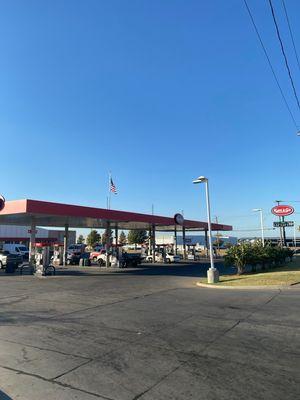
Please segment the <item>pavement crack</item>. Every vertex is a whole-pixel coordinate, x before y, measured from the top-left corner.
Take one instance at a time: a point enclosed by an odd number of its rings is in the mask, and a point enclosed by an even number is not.
[[[91,360],[91,358],[79,355],[72,354],[64,352],[58,350],[54,350],[49,348],[45,348],[28,344],[11,340],[5,339],[4,339],[0,337],[0,341],[19,345],[32,348],[43,351],[51,352],[67,356],[84,359],[87,360]]]
[[[70,373],[76,370],[81,367],[86,365],[92,361],[94,360],[90,359],[88,360],[87,360],[81,364],[76,366],[73,368],[65,372],[60,374],[53,378],[52,379],[52,380],[56,380],[61,377]]]
[[[54,381],[53,379],[48,379],[40,375],[26,372],[15,368],[7,367],[9,366],[0,365],[0,368],[17,373],[21,375],[29,376],[34,378],[39,379],[45,382],[47,382],[51,384],[60,386],[61,387],[70,389],[87,394],[95,396],[97,398],[104,400],[113,400],[115,399],[106,396],[100,395],[97,393],[78,388],[68,384],[63,383],[58,381]]]
[[[59,314],[58,316],[54,316],[47,318],[50,320],[56,318],[60,318],[68,316],[80,312],[99,309],[109,306],[126,302],[143,298],[157,294],[177,290],[182,288],[180,287],[175,287],[177,288],[172,288],[154,291],[155,292],[146,293],[139,296],[135,296],[124,299],[119,300],[107,303],[89,307],[73,311],[72,311],[68,313]]]
[[[177,370],[182,367],[182,365],[186,363],[187,361],[183,362],[182,363],[167,374],[165,375],[154,384],[133,398],[132,400],[136,400],[138,399],[145,394],[151,390],[155,387],[159,385],[160,383]]]

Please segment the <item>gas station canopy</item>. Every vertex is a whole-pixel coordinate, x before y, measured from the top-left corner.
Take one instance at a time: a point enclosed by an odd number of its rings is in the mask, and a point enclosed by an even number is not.
[[[174,231],[176,224],[173,217],[166,217],[154,215],[90,207],[57,203],[26,199],[21,200],[6,201],[4,207],[0,212],[0,224],[30,226],[34,220],[35,226],[56,227],[89,228],[106,229],[109,221],[111,230],[116,228],[125,230],[138,229],[143,229],[147,230],[155,226],[155,231]],[[187,231],[204,231],[208,229],[207,222],[184,220],[183,225]],[[231,231],[233,226],[213,223],[212,230],[217,231]]]

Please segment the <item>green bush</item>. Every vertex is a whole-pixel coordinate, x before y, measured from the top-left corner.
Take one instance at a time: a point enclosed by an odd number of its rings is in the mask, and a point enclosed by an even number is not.
[[[225,265],[234,265],[237,269],[239,275],[245,273],[246,267],[248,265],[252,266],[252,271],[255,272],[257,268],[257,265],[261,265],[261,269],[266,269],[266,267],[278,266],[283,264],[288,258],[291,262],[293,255],[293,251],[288,248],[284,248],[277,246],[273,246],[268,244],[264,247],[260,241],[257,241],[253,243],[246,242],[233,246],[227,251],[225,258]]]

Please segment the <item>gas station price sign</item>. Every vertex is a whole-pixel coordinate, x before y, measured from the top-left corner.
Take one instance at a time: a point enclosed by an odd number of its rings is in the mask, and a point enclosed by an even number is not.
[[[294,225],[294,221],[277,221],[273,222],[273,228],[280,227],[293,227]]]

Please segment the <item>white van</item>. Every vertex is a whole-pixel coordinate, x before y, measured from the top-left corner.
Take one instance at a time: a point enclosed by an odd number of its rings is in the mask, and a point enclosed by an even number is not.
[[[4,251],[8,251],[9,253],[14,254],[21,255],[23,258],[25,260],[29,258],[29,252],[28,248],[24,245],[20,244],[3,244],[3,249]]]

